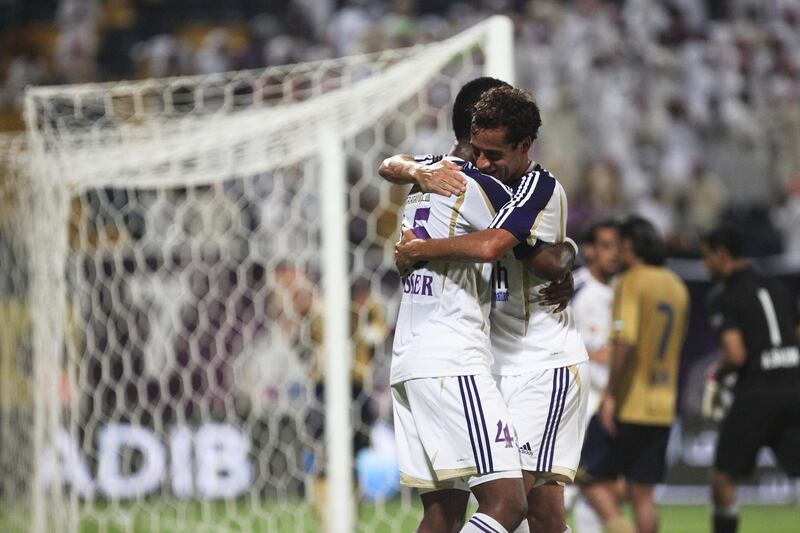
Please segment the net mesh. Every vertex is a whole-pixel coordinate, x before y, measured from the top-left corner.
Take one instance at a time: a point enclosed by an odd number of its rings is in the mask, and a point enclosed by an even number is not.
[[[325,456],[325,370],[322,357],[325,296],[321,291],[320,181],[325,162],[319,155],[324,130],[341,136],[346,157],[349,301],[352,347],[351,404],[357,487],[338,487],[357,496],[360,531],[409,531],[419,520],[416,494],[399,489],[392,439],[388,369],[399,282],[391,259],[405,189],[383,184],[374,171],[381,159],[397,152],[444,152],[452,140],[448,110],[459,87],[483,72],[487,34],[482,24],[449,40],[405,50],[300,65],[206,76],[30,90],[26,102],[30,150],[21,151],[20,139],[3,143],[2,236],[19,236],[18,246],[0,239],[4,265],[2,313],[13,313],[18,323],[2,321],[2,369],[14,368],[26,377],[3,371],[0,427],[4,530],[179,531],[315,531],[337,519],[324,513],[326,463],[338,458]],[[19,191],[25,191],[24,209],[6,210],[6,205],[19,205]]]
[[[29,295],[28,255],[26,249],[23,210],[24,180],[27,174],[22,162],[27,148],[24,136],[11,134],[0,135],[0,248],[0,319],[0,421],[0,492],[3,497],[3,506],[0,510],[0,519],[11,531],[21,531],[31,519],[33,489],[31,473],[34,469],[34,421],[35,417],[30,315],[28,309]]]

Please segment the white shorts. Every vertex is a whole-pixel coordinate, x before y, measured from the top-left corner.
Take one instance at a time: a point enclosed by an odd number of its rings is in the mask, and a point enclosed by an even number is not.
[[[394,429],[402,485],[426,489],[458,488],[462,490],[493,479],[508,477],[521,477],[520,460],[511,417],[491,375],[475,375],[414,379],[392,386]]]
[[[516,425],[522,470],[533,472],[540,479],[569,483],[573,481],[578,467],[588,419],[587,412],[589,385],[589,365],[586,362],[536,373],[511,376],[496,376],[498,386]]]

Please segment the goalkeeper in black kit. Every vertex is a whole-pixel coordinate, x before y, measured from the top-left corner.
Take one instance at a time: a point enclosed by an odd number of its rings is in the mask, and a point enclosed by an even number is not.
[[[735,380],[732,390],[733,402],[720,421],[718,442],[712,475],[713,533],[736,532],[738,525],[738,512],[736,504],[736,486],[739,481],[752,475],[759,449],[768,445],[774,452],[780,467],[791,477],[800,477],[800,314],[797,297],[775,278],[762,274],[751,268],[743,255],[743,238],[735,227],[720,227],[704,238],[703,253],[705,264],[711,275],[720,282],[712,291],[709,301],[709,314],[720,345],[720,357],[714,383],[710,382],[703,402],[705,415],[712,417],[719,412],[719,401],[727,389],[722,383]]]

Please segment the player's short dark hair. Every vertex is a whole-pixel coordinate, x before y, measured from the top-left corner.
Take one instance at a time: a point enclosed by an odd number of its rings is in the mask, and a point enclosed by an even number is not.
[[[458,141],[468,142],[470,137],[470,130],[474,106],[485,92],[493,88],[503,86],[509,86],[509,84],[499,79],[484,76],[476,78],[466,83],[459,91],[454,102],[452,112],[452,123],[455,136]]]
[[[542,124],[539,108],[530,94],[522,90],[508,86],[492,88],[485,92],[474,108],[472,120],[472,130],[481,130],[506,128],[506,141],[514,147],[527,137],[534,141]]]
[[[641,260],[650,265],[660,266],[664,264],[666,259],[666,248],[663,240],[654,226],[647,220],[638,216],[630,216],[623,220],[618,226],[619,233],[621,239],[631,239],[634,252]]]
[[[612,229],[616,230],[618,226],[616,222],[612,219],[608,218],[609,219],[603,219],[592,222],[584,229],[580,239],[582,243],[589,244],[595,244],[596,242],[599,231],[603,229]]]
[[[709,249],[716,250],[722,248],[726,250],[732,258],[741,258],[744,254],[744,237],[741,231],[736,227],[730,224],[723,224],[708,233],[702,237],[702,241]]]

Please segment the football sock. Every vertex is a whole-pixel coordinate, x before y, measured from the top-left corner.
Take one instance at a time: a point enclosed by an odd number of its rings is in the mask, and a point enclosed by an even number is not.
[[[487,515],[482,513],[475,513],[459,532],[464,533],[509,533],[506,529],[494,519]]]
[[[737,533],[739,518],[738,508],[734,506],[723,508],[715,508],[713,514],[712,520],[713,530],[714,533]]]
[[[586,500],[581,497],[575,503],[573,511],[573,519],[579,533],[602,533],[603,528],[602,520],[596,512]]]
[[[572,510],[577,501],[580,497],[578,487],[575,485],[567,485],[564,489],[564,506],[566,511]]]
[[[635,533],[635,530],[632,524],[623,516],[618,517],[610,520],[605,523],[605,530],[609,533]]]

